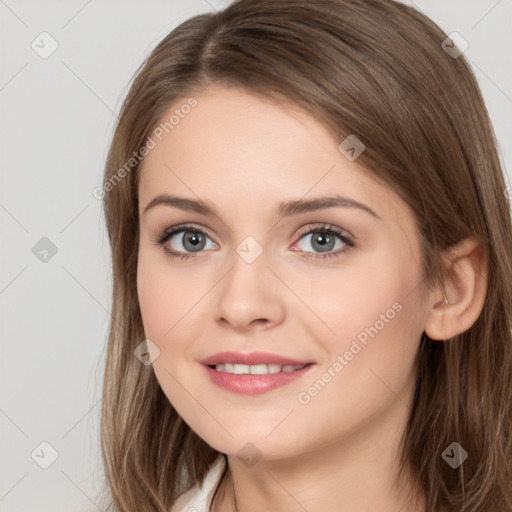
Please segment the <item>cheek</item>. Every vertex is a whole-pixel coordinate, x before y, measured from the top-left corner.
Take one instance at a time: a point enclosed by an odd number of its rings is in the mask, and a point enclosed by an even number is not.
[[[298,294],[302,294],[305,303],[314,314],[301,315],[303,328],[321,345],[326,356],[322,362],[326,370],[330,368],[337,375],[345,374],[344,378],[333,379],[333,388],[359,382],[366,392],[374,393],[373,386],[383,387],[378,377],[394,387],[401,388],[410,377],[422,330],[419,297],[413,292],[420,281],[419,269],[404,247],[401,251],[390,245],[366,257],[358,257],[353,266],[349,261],[337,271],[316,275],[316,280],[303,283]],[[337,366],[338,372],[332,367],[339,356],[344,356],[343,369]]]
[[[137,284],[138,298],[145,331],[147,337],[162,342],[171,337],[182,321],[188,322],[194,313],[194,306],[205,292],[205,286],[196,277],[187,272],[180,271],[175,267],[160,254],[150,252],[142,249],[139,253],[137,276]]]
[[[382,329],[381,314],[395,323],[394,319],[403,315],[396,310],[413,296],[409,293],[420,282],[412,261],[396,258],[396,251],[385,247],[378,251],[372,251],[367,254],[360,253],[341,262],[338,267],[327,268],[314,272],[314,277],[308,277],[304,271],[303,278],[298,279],[290,274],[287,280],[294,283],[293,289],[300,301],[297,305],[302,308],[306,307],[310,311],[297,317],[317,328],[316,333],[333,345],[349,340],[361,332],[378,322],[378,329]]]
[[[162,389],[170,401],[180,413],[190,407],[190,396],[182,387],[186,382],[188,391],[199,397],[202,391],[193,389],[195,384],[189,375],[190,367],[197,364],[191,351],[194,347],[194,340],[199,339],[204,332],[204,311],[202,299],[211,287],[204,273],[186,271],[178,265],[172,263],[155,251],[142,248],[139,253],[137,280],[138,298],[146,337],[158,347],[160,354],[153,362],[153,369]]]
[[[146,338],[150,339],[158,348],[161,354],[152,363],[155,375],[163,391],[170,402],[182,414],[190,409],[190,397],[179,383],[187,383],[186,366],[183,361],[189,347],[190,337],[195,334],[190,322],[194,312],[193,304],[197,304],[200,291],[190,280],[184,277],[185,273],[173,270],[165,258],[147,251],[142,248],[139,253],[137,276],[138,297]],[[187,388],[191,386],[188,382]]]
[[[414,363],[421,331],[417,314],[418,305],[410,292],[406,279],[397,274],[380,280],[381,288],[363,286],[357,288],[357,293],[338,294],[337,307],[333,309],[328,301],[324,302],[326,312],[325,321],[337,334],[333,335],[328,332],[317,338],[327,353],[326,359],[313,377],[302,383],[299,393],[295,398],[296,420],[301,422],[303,431],[313,432],[318,431],[319,438],[326,442],[358,432],[361,428],[375,421],[384,422],[384,418],[393,411],[406,416],[408,409],[405,405],[410,401],[415,381]],[[287,436],[295,437],[292,427],[286,431]],[[321,300],[321,294],[316,299]]]
[[[159,339],[170,327],[170,323],[171,319],[169,313],[174,311],[173,294],[166,292],[171,284],[166,274],[161,271],[159,262],[155,258],[148,255],[142,249],[139,253],[137,276],[137,286],[138,298],[143,322],[146,336],[153,341]]]

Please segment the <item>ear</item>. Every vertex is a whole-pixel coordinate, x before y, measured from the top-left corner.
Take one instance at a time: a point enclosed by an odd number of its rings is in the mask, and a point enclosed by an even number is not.
[[[451,247],[441,256],[447,269],[447,276],[443,284],[439,285],[431,294],[424,330],[427,336],[431,339],[444,341],[469,329],[475,322],[482,311],[487,289],[487,255],[481,243],[475,237],[469,237]],[[449,303],[444,303],[446,298]]]

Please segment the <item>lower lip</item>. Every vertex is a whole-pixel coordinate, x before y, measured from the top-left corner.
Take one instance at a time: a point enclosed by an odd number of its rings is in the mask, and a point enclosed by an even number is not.
[[[262,394],[295,381],[305,375],[315,364],[311,363],[298,370],[290,372],[280,372],[272,374],[257,375],[249,374],[243,374],[239,375],[218,371],[204,364],[205,368],[211,381],[218,386],[236,393],[248,395],[255,395]]]

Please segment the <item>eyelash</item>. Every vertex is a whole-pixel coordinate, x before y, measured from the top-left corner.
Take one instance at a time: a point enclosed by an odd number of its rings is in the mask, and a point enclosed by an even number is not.
[[[305,236],[314,233],[330,234],[339,237],[345,245],[345,247],[335,252],[315,253],[315,256],[310,256],[311,252],[303,251],[308,258],[317,259],[323,259],[336,256],[340,256],[351,250],[355,245],[354,240],[343,233],[337,228],[331,225],[321,224],[300,234],[299,240]],[[166,254],[173,258],[179,258],[182,260],[198,257],[196,254],[188,253],[181,253],[169,250],[164,244],[176,234],[185,231],[196,233],[203,235],[208,236],[205,232],[191,225],[186,224],[177,226],[158,235],[152,241],[163,248]]]

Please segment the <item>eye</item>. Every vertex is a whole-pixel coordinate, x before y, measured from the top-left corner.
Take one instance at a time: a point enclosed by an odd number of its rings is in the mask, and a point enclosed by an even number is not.
[[[210,240],[210,248],[216,248],[218,247],[208,236],[204,231],[189,225],[181,225],[166,231],[157,237],[154,241],[159,245],[172,257],[180,257],[184,259],[196,256],[194,253],[200,253],[207,245],[207,241]]]
[[[355,246],[353,239],[345,234],[338,228],[324,224],[310,229],[301,235],[299,243],[305,241],[300,248],[301,252],[314,253],[306,257],[321,258],[336,256],[348,252],[351,248]],[[305,250],[304,246],[309,245],[313,247],[314,251]],[[341,249],[334,252],[333,249]],[[298,250],[292,247],[292,250]]]
[[[170,257],[179,257],[181,260],[196,257],[195,253],[199,253],[206,249],[214,249],[219,247],[203,230],[190,225],[180,225],[167,230],[157,236],[153,241],[161,247]],[[307,253],[309,258],[322,258],[338,256],[349,251],[355,244],[352,238],[343,233],[340,229],[333,226],[323,224],[308,230],[300,235],[299,243],[306,239],[305,245],[311,244],[314,250],[310,251],[306,250],[303,246],[299,248],[301,252]],[[294,245],[291,251],[297,251]],[[207,246],[210,240],[210,247]],[[332,249],[340,249],[335,251]]]

